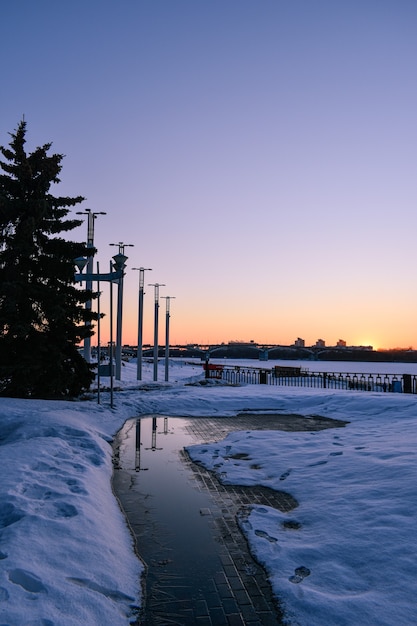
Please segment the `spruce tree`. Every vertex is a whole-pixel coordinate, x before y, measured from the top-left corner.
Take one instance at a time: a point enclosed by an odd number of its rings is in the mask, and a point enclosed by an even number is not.
[[[56,197],[50,194],[50,185],[61,182],[58,177],[62,167],[63,154],[49,154],[51,142],[39,147],[29,154],[25,152],[26,122],[22,120],[11,137],[9,147],[1,147],[0,173],[0,395],[12,397],[57,398],[73,397],[88,389],[94,377],[91,367],[80,354],[77,346],[82,339],[92,334],[91,326],[86,326],[85,321],[93,321],[97,316],[85,308],[85,304],[94,294],[76,287],[74,279],[74,259],[94,252],[84,244],[65,240],[60,234],[70,231],[82,223],[79,219],[65,219],[71,208],[83,201],[83,197]]]

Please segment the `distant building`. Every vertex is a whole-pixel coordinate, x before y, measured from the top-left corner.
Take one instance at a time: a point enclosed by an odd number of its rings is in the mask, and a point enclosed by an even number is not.
[[[294,346],[300,348],[304,348],[305,346],[305,340],[301,338],[298,337],[295,341],[294,344]]]
[[[325,341],[322,339],[318,339],[316,342],[315,347],[320,348],[324,348],[325,346]]]
[[[336,345],[338,346],[336,347],[346,347],[346,341],[345,341],[341,339],[339,339]]]

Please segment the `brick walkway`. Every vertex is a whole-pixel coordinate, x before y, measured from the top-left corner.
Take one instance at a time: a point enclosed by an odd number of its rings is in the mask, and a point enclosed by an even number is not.
[[[172,557],[173,549],[169,542],[175,543],[176,537],[167,538],[169,533],[152,514],[148,502],[149,494],[131,491],[135,476],[120,467],[114,478],[115,490],[137,539],[138,550],[148,565],[143,616],[134,623],[139,626],[280,626],[282,615],[263,569],[251,556],[244,535],[240,532],[238,520],[252,504],[264,505],[288,512],[297,506],[296,500],[288,493],[261,487],[249,487],[222,485],[212,473],[191,461],[185,451],[181,450],[179,454],[182,471],[186,473],[190,489],[199,492],[204,499],[198,513],[207,524],[212,539],[207,539],[207,557],[201,565],[203,574],[201,579],[197,573],[190,584],[189,564],[178,568],[180,557]],[[307,419],[297,416],[245,415],[229,418],[187,418],[185,429],[196,443],[220,440],[229,432],[240,430],[317,430],[344,424],[321,418]]]

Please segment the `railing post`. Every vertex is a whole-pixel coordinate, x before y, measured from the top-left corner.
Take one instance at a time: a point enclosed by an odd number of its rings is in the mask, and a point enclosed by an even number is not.
[[[403,374],[403,389],[404,393],[412,393],[411,376],[410,374]]]

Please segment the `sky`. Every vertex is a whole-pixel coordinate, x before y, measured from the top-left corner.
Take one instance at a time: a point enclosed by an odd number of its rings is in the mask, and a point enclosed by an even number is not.
[[[127,418],[149,415],[190,417],[234,415],[242,411],[325,417],[347,421],[345,427],[314,432],[236,431],[217,443],[190,446],[189,453],[229,484],[260,485],[289,492],[300,504],[287,514],[265,506],[254,506],[243,529],[252,551],[264,565],[275,593],[283,605],[288,626],[308,626],[369,624],[407,626],[415,621],[417,582],[415,555],[415,521],[417,513],[415,448],[417,443],[415,397],[407,394],[320,390],[260,385],[226,386],[215,380],[205,386],[201,363],[170,360],[170,383],[152,383],[152,363],[146,364],[143,384],[147,393],[138,392],[135,361],[125,365],[121,393],[115,392],[115,410],[110,410],[108,394],[103,392],[99,406],[95,398],[66,402],[2,398],[0,406],[0,530],[0,611],[2,623],[30,626],[127,625],[143,602],[140,582],[145,566],[134,554],[133,541],[111,488],[112,460],[111,440]],[[134,457],[135,439],[122,445]]]
[[[87,198],[77,209],[107,212],[95,220],[96,261],[106,269],[115,250],[108,243],[130,243],[124,290],[124,343],[137,343],[138,274],[132,267],[150,267],[144,282],[164,284],[160,296],[171,296],[171,343],[213,343],[237,340],[289,345],[299,336],[312,346],[319,337],[332,346],[341,338],[349,345],[372,345],[377,348],[417,347],[416,325],[417,301],[414,276],[417,190],[415,186],[417,85],[415,79],[417,7],[413,0],[354,0],[347,2],[296,0],[235,0],[203,2],[188,0],[75,0],[65,2],[18,0],[2,3],[0,27],[1,72],[4,95],[0,104],[0,145],[5,145],[23,115],[27,123],[27,151],[51,141],[53,151],[65,155],[60,185],[53,188],[53,193]],[[153,343],[153,288],[147,287],[145,298],[144,343]],[[161,300],[159,341],[163,344],[165,301]],[[86,239],[86,224],[70,233],[75,241]],[[101,307],[108,308],[108,286],[104,286]],[[108,333],[103,323],[103,342]]]

